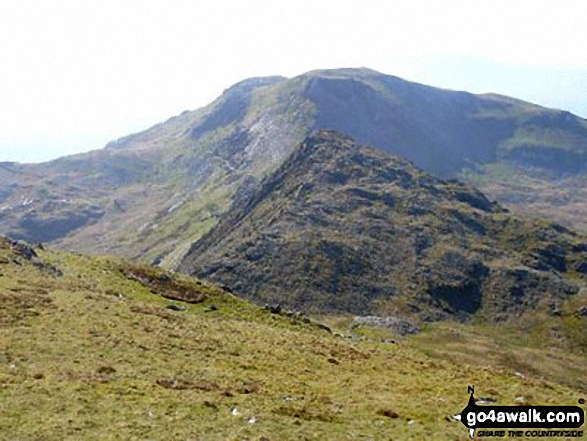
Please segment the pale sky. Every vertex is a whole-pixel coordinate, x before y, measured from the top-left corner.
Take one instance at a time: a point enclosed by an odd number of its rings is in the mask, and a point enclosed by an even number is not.
[[[145,129],[187,109],[194,109],[207,104],[233,83],[252,76],[276,75],[293,76],[318,68],[366,67],[428,85],[475,92],[496,92],[563,109],[587,118],[587,1],[555,0],[376,1],[284,0],[144,0],[140,1],[120,0],[0,0],[0,161],[34,162],[103,147],[110,140]]]

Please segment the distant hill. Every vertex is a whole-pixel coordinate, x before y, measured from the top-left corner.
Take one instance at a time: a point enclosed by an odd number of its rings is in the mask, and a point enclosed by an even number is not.
[[[476,315],[499,321],[535,308],[553,311],[577,292],[587,279],[587,239],[554,224],[517,218],[473,188],[453,180],[447,181],[436,178],[400,158],[376,149],[359,146],[346,136],[324,131],[306,139],[276,171],[265,179],[250,199],[244,199],[214,228],[194,244],[180,265],[179,270],[228,285],[236,291],[259,302],[278,303],[314,311],[415,315],[425,320],[437,320],[452,317],[466,318]]]
[[[273,77],[248,79],[229,88],[212,104],[194,111],[187,111],[143,132],[116,139],[104,149],[36,165],[0,163],[0,231],[32,241],[51,241],[61,247],[96,253],[118,254],[176,266],[192,243],[213,227],[235,200],[251,193],[265,176],[277,169],[302,140],[317,129],[331,129],[350,135],[358,141],[401,156],[437,177],[465,179],[522,213],[545,215],[574,228],[585,228],[587,194],[583,191],[587,159],[587,122],[577,116],[503,96],[474,94],[432,88],[366,69],[316,70],[293,78]]]

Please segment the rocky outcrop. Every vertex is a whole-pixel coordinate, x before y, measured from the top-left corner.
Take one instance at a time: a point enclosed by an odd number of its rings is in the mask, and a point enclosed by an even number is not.
[[[242,201],[214,229],[193,245],[180,266],[180,270],[226,284],[242,295],[264,303],[281,303],[290,307],[377,315],[388,310],[409,310],[428,320],[456,317],[463,318],[482,313],[498,320],[542,305],[548,300],[561,300],[577,292],[577,283],[566,276],[571,264],[587,257],[581,237],[555,224],[518,219],[474,189],[458,182],[433,178],[404,160],[377,150],[356,145],[350,138],[331,132],[321,132],[304,141],[277,171],[262,182],[257,192]]]
[[[384,328],[390,330],[400,336],[417,334],[421,332],[418,326],[415,325],[412,321],[396,317],[363,316],[364,317],[355,317],[351,329],[355,329],[362,326],[366,326]]]

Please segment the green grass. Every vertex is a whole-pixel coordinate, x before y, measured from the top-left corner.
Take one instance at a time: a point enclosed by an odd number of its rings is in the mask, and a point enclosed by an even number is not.
[[[273,314],[223,291],[215,285],[155,269],[104,258],[87,258],[79,255],[38,251],[40,258],[64,272],[60,277],[15,256],[5,241],[0,243],[0,422],[0,440],[263,440],[321,440],[368,439],[381,440],[467,440],[464,426],[446,418],[466,405],[466,386],[474,383],[480,396],[496,396],[501,404],[513,404],[520,395],[537,404],[574,404],[585,390],[555,376],[549,379],[533,372],[522,378],[489,358],[482,361],[433,352],[464,353],[471,334],[505,358],[517,345],[497,339],[495,328],[485,330],[447,324],[395,344],[383,344],[375,338],[362,341],[333,336],[307,320]],[[204,299],[194,304],[167,300],[161,296],[180,292],[199,293]],[[549,363],[565,373],[570,357],[551,357]],[[178,312],[164,308],[171,303],[185,305],[188,311]],[[349,318],[333,322],[341,328],[349,324]],[[230,412],[236,406],[239,416]]]

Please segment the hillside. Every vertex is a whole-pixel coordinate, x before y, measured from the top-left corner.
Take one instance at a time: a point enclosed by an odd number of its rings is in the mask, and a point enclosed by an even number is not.
[[[577,116],[502,96],[450,91],[417,84],[367,69],[340,69],[309,72],[293,78],[273,77],[249,79],[232,86],[210,105],[194,111],[187,111],[149,129],[111,142],[104,149],[36,165],[0,163],[0,231],[31,241],[54,242],[58,247],[100,254],[117,254],[176,267],[193,242],[215,225],[221,215],[229,209],[234,200],[251,193],[263,178],[280,166],[302,140],[317,129],[338,130],[362,142],[402,156],[437,177],[461,177],[479,185],[493,197],[523,212],[548,216],[575,228],[584,228],[585,196],[582,191],[587,153],[587,122]],[[513,176],[541,176],[519,186],[507,178]],[[558,198],[570,181],[578,190],[562,200]],[[491,170],[508,167],[505,180]]]
[[[441,180],[423,172],[404,160],[376,149],[359,146],[351,139],[332,132],[321,132],[304,141],[276,172],[263,181],[257,193],[242,202],[211,231],[194,244],[179,267],[181,271],[220,282],[257,301],[331,312],[417,315],[426,321],[475,315],[501,320],[537,308],[554,311],[587,283],[587,240],[555,224],[516,218],[476,190],[458,182]]]
[[[14,440],[107,440],[111,439],[278,440],[402,439],[407,440],[468,439],[464,427],[449,417],[466,406],[468,384],[475,384],[478,396],[488,396],[502,404],[575,404],[587,391],[584,348],[585,320],[574,311],[587,300],[583,294],[561,307],[561,315],[545,318],[530,317],[532,332],[524,328],[529,322],[520,321],[519,327],[445,323],[441,327],[430,325],[417,336],[406,338],[388,335],[385,329],[348,327],[349,317],[323,318],[341,334],[331,333],[307,317],[284,311],[277,315],[237,298],[213,284],[156,269],[104,258],[93,258],[38,248],[0,238],[0,373],[0,438]]]
[[[565,174],[560,174],[540,168],[524,168],[502,163],[497,163],[484,166],[474,171],[466,170],[460,175],[460,179],[477,187],[489,197],[498,200],[518,215],[529,217],[548,219],[587,235],[587,173]],[[552,161],[557,162],[553,157]]]

